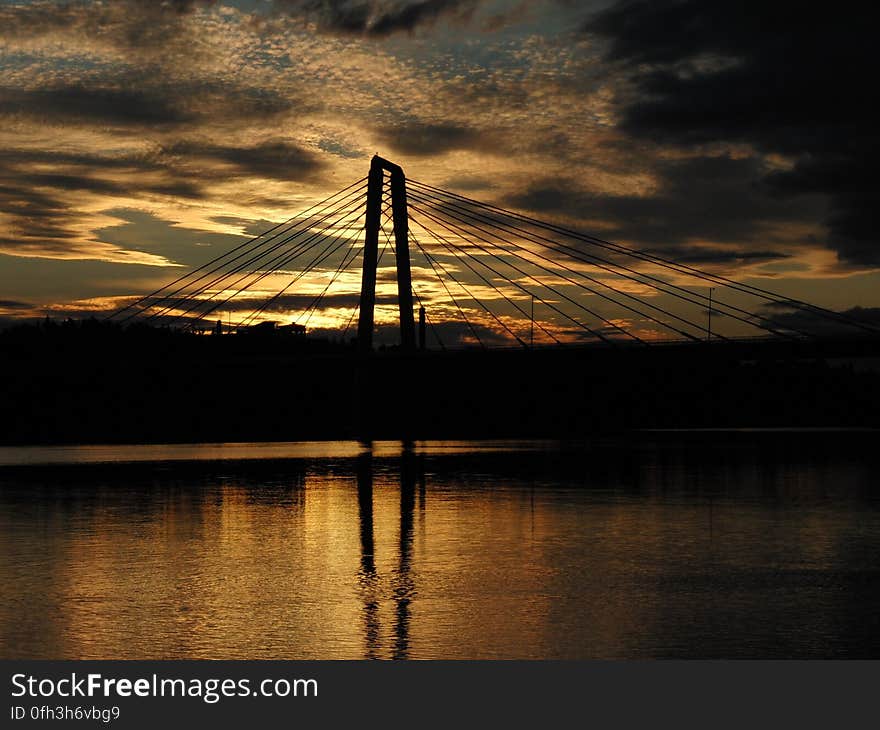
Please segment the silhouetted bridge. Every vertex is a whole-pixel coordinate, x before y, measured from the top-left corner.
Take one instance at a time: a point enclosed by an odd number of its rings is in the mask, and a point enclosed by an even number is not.
[[[299,335],[312,323],[313,329],[345,340],[357,315],[357,345],[361,354],[373,351],[377,306],[396,303],[399,338],[394,350],[589,347],[609,348],[680,347],[707,343],[749,357],[760,351],[772,356],[860,356],[880,354],[880,329],[857,318],[648,252],[642,251],[407,179],[400,167],[376,156],[367,175],[286,222],[277,225],[114,312],[109,319],[123,323],[142,322],[194,331],[243,332],[282,319]],[[382,267],[388,248],[393,253],[396,295],[377,283],[390,278]],[[350,270],[361,261],[360,291],[355,290]]]
[[[880,338],[874,325],[840,312],[709,271],[410,180],[398,166],[375,157],[368,176],[112,313],[108,323],[89,322],[7,333],[0,374],[8,388],[0,405],[0,441],[7,443],[299,440],[317,438],[426,438],[569,437],[644,428],[791,427],[880,427],[880,374],[870,358],[880,358]]]

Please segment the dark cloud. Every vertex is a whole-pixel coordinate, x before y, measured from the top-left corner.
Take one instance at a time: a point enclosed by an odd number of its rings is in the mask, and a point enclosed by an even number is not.
[[[5,149],[0,151],[0,169],[11,164],[29,166],[35,164],[67,168],[71,167],[92,169],[97,168],[110,170],[127,169],[159,169],[160,166],[145,157],[119,156],[113,157],[87,153],[73,153],[55,150],[35,149]]]
[[[469,19],[480,0],[274,0],[277,7],[288,12],[302,13],[316,21],[319,29],[332,32],[364,35],[376,37],[386,37],[398,32],[412,32],[419,28],[430,26],[442,18]]]
[[[494,32],[502,29],[512,24],[522,21],[528,17],[532,4],[531,0],[522,0],[508,8],[495,12],[490,13],[480,24],[481,29],[485,32]]]
[[[776,261],[788,258],[792,255],[779,251],[741,249],[737,250],[704,248],[680,246],[673,248],[647,248],[645,252],[662,258],[673,259],[680,264],[724,264],[769,261]]]
[[[265,315],[282,314],[288,314],[294,317],[297,312],[302,312],[315,302],[316,293],[307,294],[285,293],[268,305],[264,311]],[[359,293],[336,293],[329,292],[321,299],[321,309],[353,309],[359,304]],[[231,300],[218,308],[217,312],[249,312],[264,304],[264,300],[240,297]],[[175,308],[180,307],[187,308],[193,304],[191,300],[179,298],[158,301],[163,308],[168,307]],[[396,304],[396,298],[379,294],[376,300],[379,305],[384,305]],[[217,299],[211,300],[211,304],[216,303]],[[206,301],[205,310],[210,305]],[[215,314],[214,319],[218,318],[220,314]]]
[[[16,180],[5,179],[0,171],[0,218],[4,223],[4,230],[0,237],[0,247],[10,250],[25,250],[35,247],[57,247],[62,249],[77,238],[77,234],[69,225],[70,219],[74,217],[69,205],[56,194],[27,187]]]
[[[318,140],[318,147],[322,150],[336,156],[347,159],[363,159],[367,156],[364,150],[335,140],[325,139]]]
[[[81,79],[29,89],[0,85],[0,116],[25,116],[44,122],[60,124],[80,123],[114,127],[134,127],[158,130],[222,119],[225,123],[255,120],[264,121],[270,117],[302,106],[297,100],[263,89],[218,81],[192,80],[183,82],[167,80],[157,72],[123,73],[111,78],[85,76]]]
[[[241,146],[188,142],[182,142],[145,153],[113,156],[48,150],[10,149],[0,151],[0,218],[4,223],[0,244],[4,249],[21,253],[55,251],[60,254],[70,253],[74,244],[83,242],[80,228],[81,214],[76,207],[83,194],[135,199],[157,195],[179,199],[202,200],[209,196],[208,187],[222,165],[227,176],[229,168],[244,176],[256,176],[288,181],[310,179],[324,168],[317,157],[307,150],[288,142],[276,141],[254,146]],[[127,241],[126,247],[141,249],[134,241]]]
[[[61,191],[83,191],[113,195],[137,195],[153,193],[191,198],[203,197],[202,189],[195,179],[187,178],[164,162],[155,154],[106,156],[94,154],[74,154],[61,151],[19,149],[0,151],[0,185],[0,195],[18,196],[21,201],[37,203],[48,210],[44,215],[51,215],[50,210],[57,209],[61,215],[67,206],[60,202],[55,203],[46,189]]]
[[[675,0],[628,2],[620,1],[593,17],[584,29],[609,41],[607,57],[625,70],[633,84],[630,93],[621,92],[623,131],[664,144],[687,146],[722,142],[747,143],[762,153],[777,153],[797,161],[792,171],[775,173],[767,180],[780,194],[821,193],[829,199],[829,241],[843,261],[869,265],[880,263],[876,212],[880,206],[880,184],[873,172],[880,162],[880,145],[876,133],[880,115],[876,87],[869,78],[875,62],[875,35],[872,23],[862,21],[862,7],[845,2],[831,7],[788,0],[770,3],[759,0]]]
[[[179,47],[196,37],[189,18],[197,9],[219,5],[216,0],[107,0],[99,4],[86,0],[36,0],[31,3],[0,8],[0,37],[32,38],[60,31],[76,31],[94,41],[133,51],[156,52],[173,45]],[[312,23],[322,32],[383,38],[399,33],[410,33],[433,26],[442,19],[460,23],[470,21],[482,0],[269,0],[258,4],[244,3],[242,9],[253,10],[256,23],[270,15],[291,17],[297,20]],[[495,13],[492,7],[480,26],[487,31],[494,31],[523,17],[528,2],[521,2],[512,8]]]
[[[0,36],[19,39],[34,38],[57,32],[78,33],[86,37],[90,42],[101,43],[125,50],[133,51],[168,52],[170,44],[185,45],[190,39],[191,29],[185,21],[197,8],[217,5],[216,0],[109,0],[98,4],[89,0],[35,0],[34,2],[0,6]]]
[[[654,170],[658,183],[658,188],[645,195],[596,194],[585,192],[577,179],[546,179],[535,183],[523,192],[509,197],[506,203],[542,214],[550,214],[578,220],[588,227],[591,221],[602,225],[601,235],[606,238],[627,240],[643,246],[676,247],[675,259],[683,256],[709,263],[731,257],[736,259],[783,258],[786,254],[765,250],[744,250],[734,255],[687,249],[688,244],[705,241],[744,245],[750,243],[768,245],[768,225],[809,219],[812,211],[808,201],[780,199],[768,194],[766,186],[756,183],[764,168],[753,158],[733,159],[723,156],[692,158],[659,162]]]
[[[440,17],[455,14],[460,16],[469,14],[477,3],[472,0],[422,0],[415,2],[408,2],[390,3],[378,13],[373,21],[365,30],[371,35],[382,36],[399,31],[412,31],[417,27],[435,22]]]
[[[818,335],[850,335],[863,333],[864,329],[839,320],[818,314],[808,309],[791,307],[783,303],[773,303],[765,307],[766,313],[762,315],[775,327],[779,329],[797,331]],[[841,312],[845,317],[865,325],[880,329],[880,308],[874,307],[855,307]]]
[[[0,246],[7,250],[21,253],[54,251],[60,254],[73,252],[74,245],[83,243],[81,231],[76,229],[82,215],[76,204],[80,194],[138,198],[149,195],[162,195],[176,198],[201,199],[205,196],[204,187],[198,179],[175,169],[148,155],[105,156],[81,153],[55,152],[44,150],[13,149],[0,152],[0,218],[4,220],[5,235],[0,235]]]
[[[257,236],[263,233],[277,225],[277,221],[271,221],[264,219],[249,219],[232,216],[213,216],[210,220],[221,224],[240,228],[244,234],[251,236]]]
[[[16,310],[27,311],[35,309],[34,305],[30,303],[12,300],[6,300],[0,299],[0,310]]]
[[[215,232],[191,228],[155,214],[131,208],[121,208],[105,211],[106,215],[114,218],[117,222],[96,230],[95,234],[101,241],[127,251],[136,251],[154,255],[184,266],[200,266],[220,253],[231,249],[242,242],[243,238],[237,234]],[[181,272],[176,270],[169,274],[170,278],[177,278]]]
[[[457,175],[447,179],[439,186],[447,190],[452,190],[467,193],[478,192],[485,193],[494,189],[498,181],[488,176],[477,174],[467,174]],[[484,199],[488,196],[484,195]]]
[[[7,87],[0,89],[0,110],[3,115],[25,115],[49,121],[79,121],[126,125],[147,125],[178,124],[192,119],[192,114],[175,105],[173,100],[154,90],[98,87],[77,82],[69,85],[58,85],[27,90]]]
[[[323,169],[324,165],[314,153],[298,145],[285,141],[272,141],[253,146],[231,146],[201,142],[181,142],[167,148],[166,153],[176,157],[183,157],[196,164],[199,160],[213,162],[219,162],[234,166],[243,174],[259,176],[282,180],[301,180]]]
[[[457,150],[492,149],[491,137],[473,128],[453,123],[436,123],[406,122],[397,125],[381,127],[378,131],[380,139],[385,142],[394,153],[413,156],[427,156],[438,155]]]
[[[160,12],[171,11],[180,14],[185,14],[191,12],[198,7],[202,7],[211,6],[217,4],[217,0],[133,0],[134,4],[139,5],[148,9],[153,12],[159,11]],[[127,1],[132,2],[132,0]]]

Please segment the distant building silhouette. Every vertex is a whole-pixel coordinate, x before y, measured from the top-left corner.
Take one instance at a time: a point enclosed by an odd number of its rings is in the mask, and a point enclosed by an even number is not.
[[[300,338],[305,336],[306,332],[305,326],[294,323],[284,325],[280,325],[274,321],[266,321],[248,327],[246,331],[252,333],[264,336],[276,334]]]

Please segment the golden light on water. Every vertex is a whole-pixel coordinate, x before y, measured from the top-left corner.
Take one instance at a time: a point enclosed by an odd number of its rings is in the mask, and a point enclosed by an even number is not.
[[[539,442],[421,442],[409,453],[398,443],[377,443],[370,458],[362,446],[339,444],[169,446],[67,448],[66,459],[103,460],[96,483],[78,483],[71,463],[62,469],[64,483],[37,485],[7,480],[0,498],[0,581],[17,587],[0,609],[0,651],[6,658],[394,658],[640,657],[697,654],[747,655],[757,647],[802,655],[847,643],[847,627],[835,623],[836,609],[823,613],[805,609],[805,595],[832,607],[846,603],[848,572],[865,570],[863,548],[880,527],[859,508],[866,467],[837,468],[821,458],[770,466],[748,448],[727,449],[728,462],[708,465],[684,447],[668,445],[634,453],[625,466],[616,448],[592,452],[590,463],[567,477],[549,464],[554,446]],[[716,621],[719,610],[727,616],[772,616],[772,623],[752,623],[745,646],[736,623]],[[186,459],[187,469],[171,471],[158,459]],[[828,468],[835,472],[833,504],[826,497]],[[151,458],[132,469],[109,459]],[[285,452],[326,456],[277,461]]]

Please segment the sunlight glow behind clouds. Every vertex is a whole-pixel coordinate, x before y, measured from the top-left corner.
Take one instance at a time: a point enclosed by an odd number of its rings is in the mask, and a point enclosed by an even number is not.
[[[522,2],[150,2],[134,0],[65,3],[38,0],[0,3],[0,249],[5,267],[23,266],[22,259],[91,260],[115,264],[115,273],[81,278],[79,299],[142,293],[169,267],[172,275],[240,239],[241,228],[224,221],[281,221],[365,174],[374,151],[401,163],[409,175],[445,187],[469,178],[471,196],[520,207],[634,245],[695,255],[735,276],[832,277],[864,270],[838,260],[825,244],[822,224],[825,202],[821,195],[782,201],[755,185],[762,167],[791,167],[791,161],[732,141],[689,150],[637,141],[621,131],[621,100],[633,91],[625,71],[604,59],[605,41],[580,31],[592,10],[608,3]],[[425,269],[423,285],[431,301],[451,312],[439,285]],[[29,300],[46,305],[75,305],[36,291]],[[118,210],[140,211],[146,216],[127,221],[123,235]],[[340,315],[329,311],[315,320],[326,327]],[[748,257],[748,251],[772,252],[777,258]],[[472,282],[483,297],[495,294]]]

